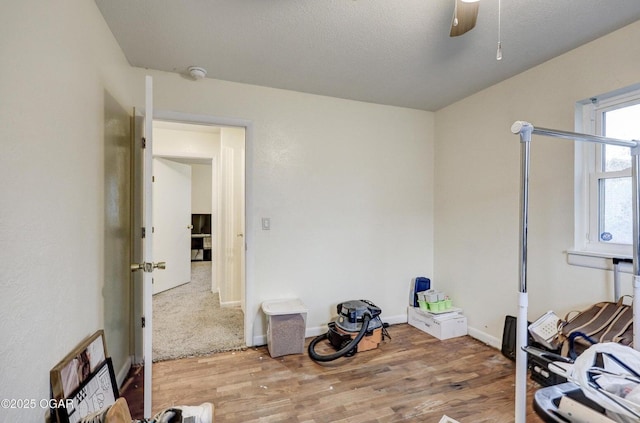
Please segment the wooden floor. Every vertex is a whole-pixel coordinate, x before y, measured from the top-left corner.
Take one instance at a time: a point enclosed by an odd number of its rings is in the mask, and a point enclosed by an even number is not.
[[[173,405],[196,405],[206,401],[215,404],[215,423],[240,422],[388,422],[409,421],[438,423],[444,414],[463,423],[514,422],[514,395],[515,365],[497,350],[467,336],[441,341],[405,324],[389,327],[390,339],[383,341],[379,348],[320,365],[310,359],[307,353],[271,358],[266,347],[249,348],[243,351],[216,354],[204,357],[153,363],[153,413]],[[531,404],[532,393],[540,386],[529,379],[527,421],[535,423],[544,421],[534,413]]]

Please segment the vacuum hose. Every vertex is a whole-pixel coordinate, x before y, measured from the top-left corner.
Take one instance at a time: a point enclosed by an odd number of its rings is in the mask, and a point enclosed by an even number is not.
[[[355,348],[367,332],[369,322],[372,318],[371,314],[367,312],[363,316],[362,326],[356,337],[344,347],[334,353],[326,355],[320,355],[315,352],[315,345],[322,340],[328,338],[328,332],[313,339],[308,346],[308,352],[310,357],[314,360],[320,362],[325,362],[332,361],[345,355]]]

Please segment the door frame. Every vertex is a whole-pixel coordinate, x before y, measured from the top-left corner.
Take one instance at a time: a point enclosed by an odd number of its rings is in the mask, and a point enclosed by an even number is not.
[[[253,318],[256,308],[254,297],[254,269],[253,236],[254,232],[253,197],[253,122],[243,119],[194,114],[162,110],[153,109],[153,120],[169,121],[173,122],[214,126],[240,127],[245,129],[245,249],[244,313],[244,338],[246,346],[254,346],[253,327]],[[135,337],[140,340],[143,334],[140,330],[136,330]],[[141,110],[143,114],[146,110]]]

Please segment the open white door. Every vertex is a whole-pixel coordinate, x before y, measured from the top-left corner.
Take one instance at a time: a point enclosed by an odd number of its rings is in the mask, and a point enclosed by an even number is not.
[[[153,263],[153,239],[152,220],[153,216],[152,201],[153,197],[152,186],[152,126],[153,114],[152,91],[152,78],[148,75],[145,79],[145,104],[144,117],[134,112],[134,138],[132,160],[133,188],[132,209],[132,265],[131,263],[134,302],[135,362],[144,366],[143,397],[144,418],[151,418],[152,408],[152,315],[153,271],[157,269],[164,269],[165,262]]]
[[[133,192],[132,201],[132,262],[131,266],[132,274],[134,308],[134,338],[135,362],[144,366],[143,396],[144,406],[144,417],[151,418],[152,366],[152,300],[153,272],[154,268],[164,268],[164,263],[153,263],[152,226],[152,121],[153,114],[152,99],[152,78],[148,75],[145,80],[145,109],[142,115],[138,111],[134,112],[134,137],[132,157]]]
[[[191,175],[192,169],[190,165],[163,158],[155,157],[153,161],[153,251],[156,256],[161,257],[168,263],[165,271],[154,274],[153,293],[156,294],[191,281]]]
[[[145,146],[143,154],[143,224],[145,236],[143,240],[143,262],[139,266],[143,273],[143,311],[144,315],[143,338],[144,382],[144,418],[151,418],[152,408],[152,305],[153,283],[153,269],[158,268],[164,268],[164,263],[153,263],[153,235],[152,224],[153,220],[152,177],[153,173],[152,164],[153,141],[152,136],[153,108],[152,76],[145,76],[145,109],[144,124]]]

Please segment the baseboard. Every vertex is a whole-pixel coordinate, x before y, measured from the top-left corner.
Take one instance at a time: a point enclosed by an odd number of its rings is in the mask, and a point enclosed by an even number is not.
[[[241,307],[241,301],[229,301],[227,302],[220,302],[220,306],[224,308],[233,307]]]
[[[390,325],[406,323],[408,322],[408,317],[407,313],[406,313],[398,315],[389,317],[383,316],[382,320],[386,323],[389,323]]]
[[[312,337],[316,337],[325,333],[328,331],[327,325],[318,326],[305,329],[305,337],[308,338]],[[384,323],[387,323],[391,325],[405,323],[409,320],[407,314],[397,315],[398,316],[385,317],[382,319]],[[267,345],[267,338],[266,334],[253,337],[253,345],[256,346]]]
[[[502,346],[502,340],[488,334],[487,333],[471,327],[468,327],[468,335],[496,349],[501,350]]]
[[[468,335],[496,349],[501,350],[502,346],[502,340],[488,334],[487,333],[472,327],[468,327]],[[395,324],[407,323],[409,317],[405,314],[401,314],[403,315],[392,316],[388,318],[385,318],[382,320],[392,325]]]
[[[116,380],[118,388],[119,389],[121,388],[128,375],[132,365],[132,356],[128,356],[124,363],[122,367],[118,372],[116,376]]]
[[[502,340],[490,335],[483,331],[470,327],[468,329],[468,335],[500,351],[502,347]],[[326,325],[306,328],[304,337],[315,337],[320,335],[326,333],[328,329]],[[404,314],[383,318],[383,322],[387,323],[391,325],[398,324],[407,323],[409,317],[405,314]],[[267,334],[255,336],[253,337],[254,346],[267,345]]]

